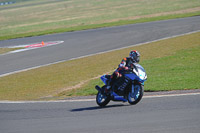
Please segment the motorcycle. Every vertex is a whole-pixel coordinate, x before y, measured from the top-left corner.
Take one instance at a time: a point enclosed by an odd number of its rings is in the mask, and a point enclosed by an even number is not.
[[[96,96],[96,103],[101,107],[103,107],[107,105],[110,101],[110,100],[115,101],[129,102],[129,104],[134,105],[136,104],[142,99],[144,91],[144,83],[147,79],[147,76],[145,71],[143,67],[140,65],[136,63],[134,63],[133,68],[128,71],[125,72],[122,77],[115,79],[111,86],[111,88],[107,93],[107,85],[110,79],[111,75],[104,75],[99,78],[104,82],[105,85],[103,87],[99,87],[97,84],[95,87],[96,88],[98,92]]]

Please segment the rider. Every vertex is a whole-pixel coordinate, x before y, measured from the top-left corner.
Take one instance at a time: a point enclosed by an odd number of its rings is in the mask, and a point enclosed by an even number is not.
[[[126,71],[133,69],[134,65],[133,63],[139,63],[140,59],[140,53],[138,51],[134,50],[133,50],[131,51],[130,52],[129,57],[127,57],[123,59],[122,60],[118,67],[111,76],[110,79],[110,80],[107,85],[107,89],[108,91],[111,87],[113,81],[117,78],[122,77],[123,72]]]

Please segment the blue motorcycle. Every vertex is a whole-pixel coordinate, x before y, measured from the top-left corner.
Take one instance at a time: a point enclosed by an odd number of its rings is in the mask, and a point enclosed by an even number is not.
[[[125,72],[122,77],[115,79],[111,86],[111,87],[110,91],[106,91],[108,81],[109,82],[111,75],[105,75],[101,76],[101,80],[103,81],[105,85],[103,87],[99,87],[97,84],[95,87],[98,91],[97,95],[96,96],[96,103],[101,107],[103,107],[107,105],[110,101],[110,100],[115,101],[129,102],[129,104],[134,105],[136,104],[142,99],[144,91],[144,83],[147,79],[147,76],[145,71],[143,67],[140,65],[136,63],[134,63],[133,68],[128,71]]]

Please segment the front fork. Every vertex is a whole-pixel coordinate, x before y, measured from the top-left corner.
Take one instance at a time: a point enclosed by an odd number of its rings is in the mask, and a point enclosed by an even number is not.
[[[132,83],[131,92],[131,97],[135,99],[137,99],[139,97],[140,93],[140,91],[142,83],[141,83],[134,85],[134,83]]]
[[[134,95],[134,91],[135,93],[134,88],[134,84],[132,82],[131,92],[131,96],[133,99]]]

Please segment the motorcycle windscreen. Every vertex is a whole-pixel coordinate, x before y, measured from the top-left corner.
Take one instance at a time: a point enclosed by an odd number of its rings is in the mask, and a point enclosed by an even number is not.
[[[142,80],[146,80],[147,78],[146,72],[145,72],[144,68],[140,65],[139,64],[135,64],[135,66],[136,66],[138,71],[137,72],[138,77]]]

